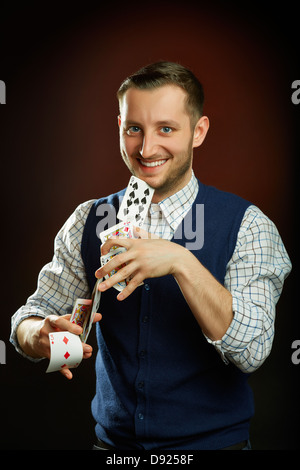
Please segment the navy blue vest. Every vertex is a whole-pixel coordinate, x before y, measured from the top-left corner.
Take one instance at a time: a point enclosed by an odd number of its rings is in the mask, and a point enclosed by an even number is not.
[[[100,308],[103,318],[95,327],[99,349],[96,360],[96,394],[92,403],[93,415],[96,421],[96,433],[98,438],[124,449],[216,449],[223,448],[248,438],[250,419],[253,413],[253,402],[252,393],[247,381],[248,376],[232,364],[226,366],[212,345],[208,343],[187,304],[173,276],[165,276],[160,278],[148,279],[125,300],[120,302],[116,299],[118,292],[113,288],[102,294]],[[204,243],[201,249],[191,251],[208,270],[223,284],[226,271],[226,266],[233,253],[240,225],[246,209],[250,203],[235,195],[223,192],[199,182],[199,191],[191,210],[194,231],[196,226],[196,204],[204,204]],[[98,200],[93,205],[86,222],[82,240],[82,255],[91,291],[96,280],[94,274],[100,263],[100,247],[99,232],[107,228],[102,222],[110,220],[103,208],[111,207],[116,215],[123,191]],[[172,241],[185,246],[185,217],[179,230],[183,238],[174,237]]]

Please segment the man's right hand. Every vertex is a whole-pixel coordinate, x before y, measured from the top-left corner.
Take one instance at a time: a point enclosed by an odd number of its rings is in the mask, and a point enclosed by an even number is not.
[[[19,344],[25,354],[33,358],[46,358],[50,359],[50,350],[49,333],[60,331],[68,331],[76,335],[80,335],[82,333],[82,329],[80,326],[70,322],[71,314],[60,316],[50,315],[43,319],[40,317],[33,316],[26,319],[19,324],[17,331],[17,336]],[[82,343],[84,359],[90,358],[92,354],[92,348],[89,344]],[[73,375],[71,371],[67,368],[60,371],[66,378],[71,379]],[[94,322],[100,321],[102,317],[100,313],[95,314]]]

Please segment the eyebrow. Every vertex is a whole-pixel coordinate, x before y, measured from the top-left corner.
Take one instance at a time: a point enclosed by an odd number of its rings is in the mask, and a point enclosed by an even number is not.
[[[167,120],[163,121],[158,121],[156,124],[160,126],[172,127],[176,127],[177,128],[181,127],[179,123],[173,120]]]
[[[157,126],[160,126],[180,128],[181,127],[179,123],[173,120],[161,120],[163,121],[158,121],[154,124]],[[139,122],[130,120],[126,120],[124,123],[125,127],[130,126],[136,125],[134,126],[142,127],[142,126]]]

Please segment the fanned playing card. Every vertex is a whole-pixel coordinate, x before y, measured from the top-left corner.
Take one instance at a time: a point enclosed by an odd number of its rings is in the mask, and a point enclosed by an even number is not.
[[[103,266],[107,263],[117,255],[121,253],[126,249],[123,248],[118,248],[114,250],[109,252],[108,254],[101,256],[101,266]],[[128,279],[121,281],[114,285],[113,287],[119,291],[121,291],[125,288],[129,281]],[[112,270],[109,274],[105,276],[105,280],[112,276],[122,268],[126,264],[123,264]]]
[[[70,320],[72,324],[73,323],[77,324],[83,328],[83,326],[85,323],[87,318],[90,314],[92,301],[91,299],[77,299],[73,308],[73,309]]]
[[[123,221],[115,225],[100,233],[100,238],[102,243],[103,243],[112,237],[129,238],[134,238],[133,230],[132,225],[129,221]]]
[[[127,187],[126,191],[117,215],[118,219],[124,221],[130,221],[134,226],[141,227],[143,224],[145,218],[153,196],[154,189],[142,180],[134,176],[132,176]]]
[[[58,332],[49,333],[50,351],[51,349],[50,361],[46,373],[57,371],[66,368],[75,368],[79,365],[82,360],[83,356],[83,352],[82,343],[79,336],[73,334],[67,331],[60,331]]]
[[[101,296],[101,293],[98,289],[98,285],[103,280],[102,278],[97,280],[94,287],[91,299],[77,299],[74,305],[70,321],[77,324],[83,328],[83,332],[80,336],[81,341],[84,343],[86,342],[92,326],[94,317],[99,308]]]
[[[84,323],[83,328],[83,332],[80,336],[83,343],[86,343],[87,339],[92,327],[94,318],[95,317],[95,313],[97,313],[100,305],[101,293],[98,289],[99,284],[103,281],[103,278],[97,280],[94,287],[92,294],[91,304],[90,308],[90,312]]]

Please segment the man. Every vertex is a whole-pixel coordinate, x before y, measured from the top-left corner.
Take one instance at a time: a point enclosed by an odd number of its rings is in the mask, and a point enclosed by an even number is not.
[[[100,240],[97,228],[103,219],[103,207],[108,205],[117,211],[124,191],[79,206],[57,235],[53,261],[42,269],[37,290],[13,317],[12,340],[18,351],[35,360],[50,356],[48,333],[58,329],[80,334],[82,328],[69,322],[69,314],[76,298],[89,296],[97,278],[102,278],[116,267],[124,265],[116,274],[101,283],[98,289],[102,291],[100,310],[95,319],[97,339],[99,349],[96,360],[96,393],[92,406],[99,448],[138,449],[246,449],[249,436],[249,422],[253,412],[252,394],[247,382],[248,374],[256,370],[270,353],[274,332],[275,305],[279,298],[284,280],[290,271],[291,264],[276,227],[257,207],[239,197],[202,184],[193,174],[193,149],[202,145],[209,128],[209,120],[203,113],[203,87],[191,72],[178,64],[162,62],[145,67],[124,81],[118,92],[120,114],[118,118],[121,155],[130,172],[150,185],[155,191],[143,228],[136,231],[136,239],[107,240],[100,249],[105,255],[114,244],[127,249],[99,269]],[[204,233],[204,243],[187,244],[188,223]],[[126,288],[117,295],[113,285],[127,278],[131,279]],[[83,345],[84,358],[91,357],[91,346]],[[204,216],[200,227],[198,209],[203,204]],[[69,369],[61,371],[68,378],[73,377]]]

